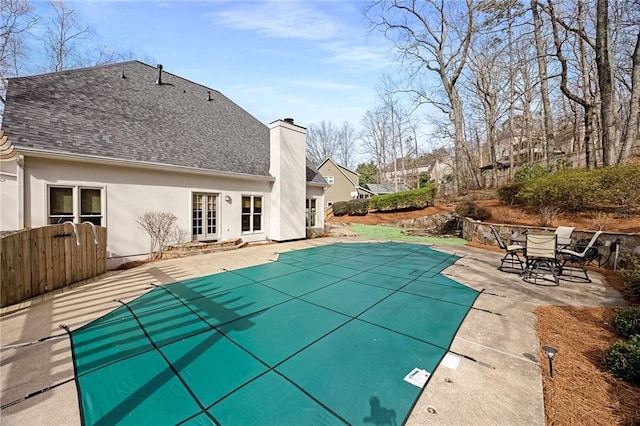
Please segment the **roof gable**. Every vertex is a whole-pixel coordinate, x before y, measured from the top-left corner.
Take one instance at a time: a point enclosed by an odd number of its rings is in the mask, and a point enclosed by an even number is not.
[[[27,77],[9,79],[5,109],[2,126],[11,139],[17,151],[26,150],[85,155],[140,162],[200,168],[210,170],[268,176],[269,172],[269,128],[219,92],[166,72],[162,72],[162,84],[156,84],[158,72],[156,68],[136,61]]]
[[[330,158],[328,158],[321,163],[321,164],[317,166],[317,170],[320,170],[326,163],[330,162],[349,182],[355,186],[358,186],[358,182],[357,179],[359,175],[357,172],[354,172],[349,169],[338,164]],[[349,174],[354,175],[355,181],[354,180]]]

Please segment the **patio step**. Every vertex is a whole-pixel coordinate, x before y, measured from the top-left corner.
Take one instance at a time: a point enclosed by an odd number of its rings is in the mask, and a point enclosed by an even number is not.
[[[167,259],[177,258],[195,255],[213,253],[238,249],[246,245],[248,243],[242,241],[241,238],[210,242],[192,242],[169,246],[161,253],[160,258]]]

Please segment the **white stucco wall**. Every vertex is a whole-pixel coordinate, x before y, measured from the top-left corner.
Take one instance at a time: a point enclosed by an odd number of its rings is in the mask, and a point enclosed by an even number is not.
[[[0,231],[8,231],[20,229],[18,219],[18,203],[17,172],[18,174],[17,157],[10,160],[0,161]]]
[[[305,217],[306,189],[306,129],[288,122],[279,120],[270,124],[270,172],[276,179],[272,186],[271,197],[273,205],[271,221],[271,239],[278,241],[301,239],[306,237]]]
[[[157,169],[136,168],[118,165],[102,165],[30,157],[25,159],[24,169],[25,183],[24,187],[25,201],[25,227],[37,227],[47,224],[47,189],[49,185],[73,185],[103,188],[103,213],[108,233],[108,255],[111,259],[109,266],[147,254],[149,249],[149,236],[139,228],[135,220],[146,212],[171,212],[177,217],[177,226],[191,234],[192,194],[196,192],[218,194],[217,217],[218,239],[226,239],[239,237],[248,242],[262,241],[270,238],[271,208],[270,192],[271,182],[267,180],[247,180]],[[242,195],[262,195],[264,202],[263,230],[255,233],[241,233],[241,199]],[[225,201],[226,196],[230,197],[230,202]]]

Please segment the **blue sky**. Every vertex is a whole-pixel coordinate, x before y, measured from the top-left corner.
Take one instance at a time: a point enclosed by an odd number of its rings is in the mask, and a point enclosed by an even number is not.
[[[391,73],[394,65],[391,44],[380,33],[370,31],[361,11],[365,2],[315,0],[311,1],[278,0],[272,1],[88,1],[65,1],[74,9],[80,22],[93,30],[101,41],[122,52],[133,52],[138,59],[151,64],[161,63],[166,71],[218,90],[265,123],[281,118],[292,117],[303,126],[322,121],[331,121],[338,125],[348,120],[358,129],[363,114],[377,102],[376,87],[383,72]],[[46,2],[35,2],[38,12],[44,12],[48,6]]]

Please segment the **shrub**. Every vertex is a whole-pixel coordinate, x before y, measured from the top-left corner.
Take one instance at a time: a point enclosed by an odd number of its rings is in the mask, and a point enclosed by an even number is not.
[[[388,194],[374,196],[368,199],[368,208],[372,211],[391,211],[405,209],[421,209],[433,204],[433,201],[437,192],[437,186],[433,183],[429,183],[425,187],[417,189]]]
[[[528,182],[524,186],[518,193],[518,197],[522,199],[525,204],[532,206],[549,206],[556,207],[563,211],[580,211],[593,200],[598,197],[599,185],[591,170],[584,169],[567,169],[552,174],[548,174]]]
[[[498,189],[498,196],[503,203],[512,204],[521,202],[530,206],[549,206],[556,207],[564,211],[579,211],[588,206],[611,205],[630,207],[640,207],[640,165],[624,165],[607,167],[594,170],[561,168],[554,173],[542,172],[541,166],[527,166],[519,170],[514,178],[514,183]]]
[[[526,165],[515,172],[513,180],[514,183],[520,183],[532,180],[546,175],[550,173],[549,169],[546,168],[540,165]]]
[[[421,188],[426,186],[433,182],[432,181],[430,174],[422,172],[419,176],[419,187]]]
[[[636,207],[640,206],[640,165],[627,165],[623,166],[613,166],[600,169],[593,171],[599,182],[599,191],[598,198],[600,202],[629,207]]]
[[[605,352],[604,357],[604,361],[607,367],[615,377],[620,378],[636,386],[640,386],[640,335],[635,335],[628,341],[619,340],[612,344]]]
[[[368,213],[368,199],[355,199],[347,202],[346,205],[347,214],[350,216],[362,216]]]
[[[473,201],[467,201],[460,203],[456,206],[455,211],[458,214],[463,217],[469,217],[476,220],[484,220],[488,219],[491,215],[491,211],[487,208],[479,206]]]
[[[538,223],[540,226],[545,227],[553,226],[553,224],[557,219],[561,210],[557,207],[551,206],[541,206],[539,210]]]
[[[630,259],[633,265],[633,269],[625,269],[619,272],[628,279],[625,284],[627,288],[629,288],[633,294],[635,298],[640,300],[640,259],[632,255]]]
[[[332,204],[332,207],[334,216],[343,216],[347,214],[348,213],[347,206],[347,202],[341,201],[337,201]]]
[[[524,187],[524,183],[513,183],[506,185],[502,186],[497,189],[497,195],[499,199],[502,203],[512,205],[521,203],[521,200],[518,196],[520,190]]]
[[[619,336],[624,338],[628,338],[634,335],[640,335],[640,309],[630,307],[622,310],[617,314],[613,322],[613,326]]]

